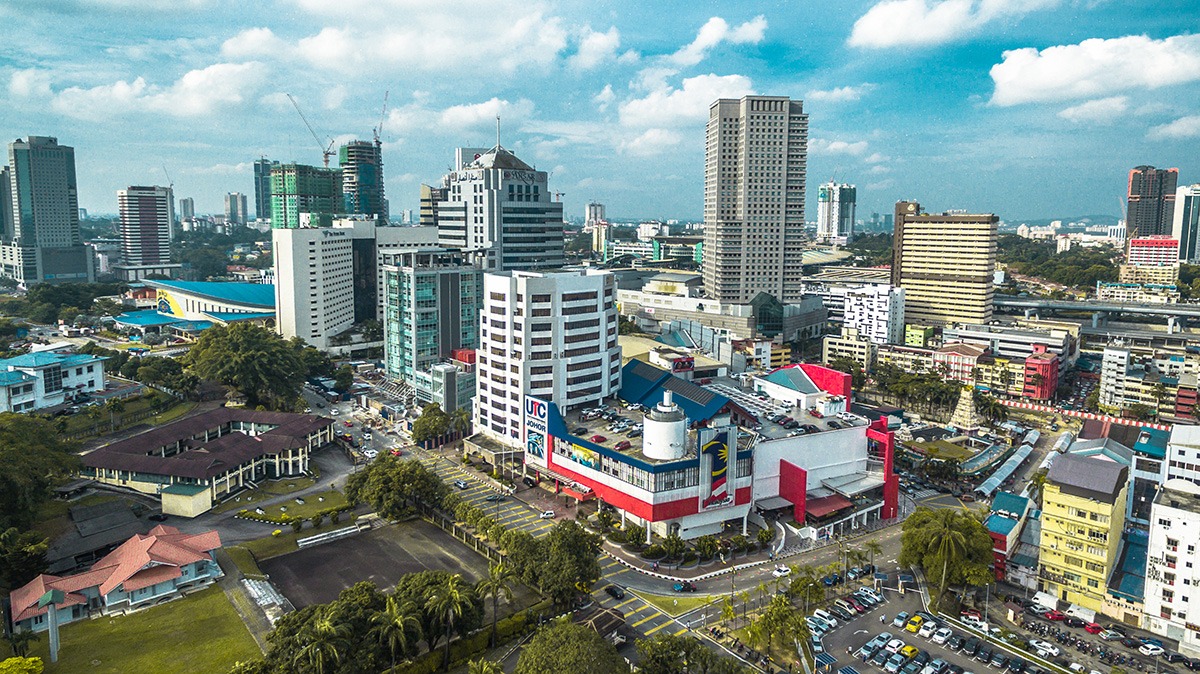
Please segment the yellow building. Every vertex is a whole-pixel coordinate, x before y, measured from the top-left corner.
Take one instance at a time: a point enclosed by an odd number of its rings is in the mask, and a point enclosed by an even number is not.
[[[996,358],[981,359],[978,367],[974,384],[995,394],[1004,394],[1015,397],[1021,397],[1024,389],[1025,381],[1025,359]]]
[[[843,327],[841,335],[828,335],[823,338],[822,347],[822,363],[827,364],[839,358],[847,358],[856,362],[866,372],[870,372],[874,366],[877,349],[877,345],[860,335],[857,329]]]
[[[1039,564],[1039,589],[1059,599],[1100,613],[1104,609],[1107,581],[1117,560],[1117,551],[1125,520],[1128,479],[1128,467],[1102,458],[1063,454],[1056,458],[1049,471],[1044,489]]]

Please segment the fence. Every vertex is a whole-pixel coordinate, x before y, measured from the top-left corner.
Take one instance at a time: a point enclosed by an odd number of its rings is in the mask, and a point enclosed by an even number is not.
[[[180,400],[170,398],[145,410],[129,413],[113,414],[119,430],[126,428],[139,421],[156,416],[178,404]],[[91,427],[72,433],[63,435],[68,440],[79,440],[102,435],[106,433],[112,432],[113,424],[98,418]],[[108,416],[109,412],[102,409],[102,416]]]
[[[505,561],[505,555],[481,540],[471,530],[457,522],[449,516],[432,508],[422,507],[422,514],[425,519],[448,533],[455,538],[468,545],[474,550],[493,562],[500,562]]]

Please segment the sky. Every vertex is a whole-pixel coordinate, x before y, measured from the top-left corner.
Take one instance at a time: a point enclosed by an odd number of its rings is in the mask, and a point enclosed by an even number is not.
[[[866,0],[765,2],[521,0],[0,0],[0,128],[12,139],[48,134],[75,148],[81,206],[96,214],[116,212],[116,190],[133,185],[174,183],[176,197],[194,197],[198,213],[222,212],[225,192],[253,193],[251,162],[260,157],[319,165],[323,143],[370,137],[381,123],[387,193],[393,214],[417,207],[419,183],[438,183],[458,146],[492,146],[499,114],[501,144],[546,172],[570,216],[582,216],[587,201],[603,202],[611,219],[700,218],[703,198],[704,126],[712,100],[755,93],[800,98],[809,117],[808,219],[815,219],[815,186],[831,179],[858,185],[859,218],[890,210],[897,199],[917,199],[930,211],[994,212],[1007,221],[1121,212],[1128,169],[1141,164],[1180,168],[1180,184],[1200,182],[1200,0]],[[323,141],[312,138],[286,94],[293,95]]]

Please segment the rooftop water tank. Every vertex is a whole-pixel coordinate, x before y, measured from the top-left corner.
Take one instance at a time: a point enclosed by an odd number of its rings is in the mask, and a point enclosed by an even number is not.
[[[663,401],[650,410],[644,419],[643,440],[643,454],[649,459],[665,461],[681,459],[687,452],[688,435],[686,418],[681,408],[673,402],[673,392],[664,390]]]

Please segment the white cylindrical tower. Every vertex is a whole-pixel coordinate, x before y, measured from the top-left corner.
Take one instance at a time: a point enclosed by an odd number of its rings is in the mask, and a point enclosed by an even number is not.
[[[687,453],[687,424],[685,416],[681,408],[673,402],[672,391],[664,391],[663,401],[650,410],[644,419],[643,442],[643,454],[650,459],[667,461],[681,459]]]

